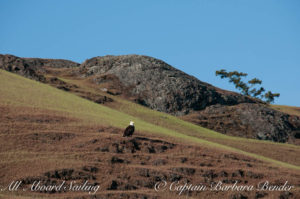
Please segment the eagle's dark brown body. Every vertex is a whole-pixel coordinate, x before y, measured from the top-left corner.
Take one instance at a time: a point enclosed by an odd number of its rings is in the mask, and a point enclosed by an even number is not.
[[[123,136],[124,137],[129,137],[133,135],[135,128],[133,125],[129,125],[125,130]]]

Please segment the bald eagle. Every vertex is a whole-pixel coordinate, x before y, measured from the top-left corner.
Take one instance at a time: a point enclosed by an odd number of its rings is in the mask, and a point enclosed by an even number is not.
[[[134,126],[134,122],[132,121],[130,121],[130,125],[126,128],[123,134],[123,137],[128,137],[132,136],[133,132],[134,134],[135,127]]]

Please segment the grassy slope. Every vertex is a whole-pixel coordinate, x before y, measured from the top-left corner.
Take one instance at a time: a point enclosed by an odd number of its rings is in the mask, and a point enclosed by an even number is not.
[[[289,106],[281,105],[272,105],[271,107],[276,110],[278,110],[289,114],[299,116],[300,118],[300,108],[298,107]]]
[[[65,92],[37,82],[0,70],[0,104],[18,107],[19,106],[35,107],[61,111],[68,115],[82,119],[85,124],[94,123],[105,125],[109,125],[122,128],[127,125],[128,121],[131,119],[135,121],[137,125],[137,130],[153,134],[158,134],[181,139],[187,141],[205,145],[223,150],[227,150],[244,154],[272,163],[275,165],[289,168],[300,169],[300,167],[292,164],[276,160],[258,153],[252,153],[242,150],[238,147],[233,147],[234,144],[227,146],[222,143],[232,143],[250,146],[258,145],[263,146],[269,145],[273,151],[288,150],[294,150],[298,155],[300,151],[299,147],[285,144],[270,143],[227,136],[208,130],[181,120],[175,117],[162,113],[150,110],[138,105],[126,101],[121,99],[117,99],[121,102],[115,109],[100,105]]]
[[[113,98],[115,102],[113,103],[108,103],[107,106],[111,107],[116,110],[120,111],[139,118],[156,125],[162,126],[166,128],[181,132],[188,135],[206,140],[231,147],[248,152],[254,153],[260,155],[299,166],[300,164],[299,147],[294,145],[276,143],[268,141],[259,141],[255,139],[248,139],[237,137],[230,136],[214,132],[214,131],[198,126],[182,120],[180,120],[176,117],[163,113],[151,110],[145,107],[131,102],[123,99],[119,97],[109,95],[108,97]],[[73,79],[67,76],[63,76],[62,80],[72,84],[76,84],[78,86],[82,89],[96,94],[101,92],[101,95],[108,95],[99,91],[98,85],[93,84],[88,81],[80,79]]]

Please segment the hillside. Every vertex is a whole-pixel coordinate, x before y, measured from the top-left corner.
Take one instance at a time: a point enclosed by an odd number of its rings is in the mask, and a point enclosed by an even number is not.
[[[0,68],[1,68],[8,71],[17,73],[23,76],[40,81],[45,81],[44,75],[40,74],[41,73],[45,73],[45,69],[44,71],[43,68],[49,66],[55,68],[68,68],[77,67],[80,65],[76,63],[68,60],[56,59],[52,59],[30,58],[21,58],[11,55],[1,55],[0,53]]]
[[[291,115],[295,115],[300,117],[300,107],[287,106],[281,105],[272,105],[272,108],[280,111]]]
[[[114,96],[98,90],[87,81],[72,79],[57,79],[58,82],[63,81],[65,87],[81,95],[83,90],[93,96],[96,92],[112,99],[101,104],[92,102],[65,91],[0,70],[0,101],[1,117],[0,128],[1,160],[0,167],[1,185],[6,184],[12,180],[24,180],[24,187],[28,187],[34,180],[39,179],[47,183],[56,183],[65,180],[69,183],[73,180],[82,181],[87,179],[92,183],[98,183],[101,187],[95,197],[83,192],[50,193],[14,192],[1,192],[1,197],[6,198],[50,197],[57,198],[121,198],[173,198],[179,195],[173,192],[156,193],[153,189],[154,184],[162,180],[173,181],[179,180],[188,182],[209,184],[220,180],[226,183],[233,183],[237,180],[242,183],[255,184],[264,180],[274,183],[283,183],[287,180],[292,184],[296,186],[296,190],[289,192],[276,192],[260,191],[238,193],[224,192],[192,192],[188,194],[193,198],[217,198],[224,197],[228,198],[281,197],[295,198],[299,197],[299,175],[300,163],[298,146],[226,136],[189,123],[167,114],[151,110],[126,100],[119,96]],[[135,120],[137,131],[133,138],[122,138],[121,135],[129,120]],[[58,73],[61,69],[52,69]]]
[[[49,84],[63,90],[68,91],[95,102],[109,106],[113,100],[113,96],[118,96],[152,109],[178,116],[185,120],[221,133],[234,136],[251,138],[263,140],[270,140],[276,142],[286,142],[299,145],[300,121],[300,117],[294,112],[287,112],[274,106],[270,106],[258,100],[243,96],[239,94],[223,90],[201,81],[196,78],[174,68],[161,60],[145,56],[134,55],[97,57],[89,59],[81,64],[75,63],[67,60],[45,59],[21,58],[11,55],[0,55],[0,68]]]

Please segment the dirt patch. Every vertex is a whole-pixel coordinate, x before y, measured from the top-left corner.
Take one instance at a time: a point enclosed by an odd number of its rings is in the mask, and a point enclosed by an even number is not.
[[[66,116],[66,114],[65,113],[61,113],[58,111],[49,110],[36,108],[24,107],[17,107],[17,110],[14,108],[6,106],[7,107],[1,106],[0,105],[0,110],[1,112],[0,117],[1,121],[0,122],[6,123],[11,121],[17,123],[21,122],[26,123],[33,123],[48,124],[63,123],[65,124],[71,122],[78,122],[79,120],[70,116]]]
[[[130,139],[124,138],[124,139],[108,143],[104,142],[98,144],[98,147],[94,150],[102,152],[123,153],[135,153],[139,152],[150,153],[156,154],[154,153],[162,153],[168,150],[172,149],[177,145],[175,144],[164,141],[146,138],[147,137],[135,137],[133,138],[128,138]],[[110,141],[110,138],[106,140]],[[96,142],[95,140],[92,142]]]
[[[46,83],[51,85],[52,86],[65,91],[73,93],[81,97],[92,101],[99,104],[103,104],[109,102],[113,102],[113,99],[107,96],[96,93],[93,93],[82,90],[80,87],[75,84],[68,83],[56,77],[49,77],[46,79]]]
[[[51,143],[64,142],[66,140],[71,139],[75,137],[75,134],[71,133],[67,133],[53,132],[47,132],[45,133],[36,133],[30,134],[28,135],[28,139],[35,141],[38,141],[44,143]]]

